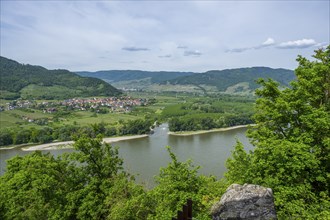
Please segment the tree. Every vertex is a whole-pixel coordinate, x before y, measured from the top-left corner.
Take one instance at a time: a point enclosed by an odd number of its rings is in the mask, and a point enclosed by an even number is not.
[[[0,146],[4,146],[8,145],[13,144],[13,138],[11,132],[8,130],[1,130],[0,133]]]
[[[108,213],[108,211],[105,205],[105,199],[107,195],[107,191],[112,187],[112,180],[122,168],[122,160],[118,156],[118,150],[113,148],[108,144],[103,145],[101,136],[93,139],[85,137],[77,139],[74,146],[77,151],[73,153],[68,157],[73,161],[78,161],[81,165],[76,168],[80,181],[79,185],[82,185],[79,189],[68,194],[69,202],[68,209],[70,213],[74,213],[79,219],[105,219]]]
[[[56,158],[49,154],[42,154],[39,150],[24,157],[15,157],[7,161],[7,170],[5,174],[0,177],[0,218],[3,219],[144,219],[149,212],[150,204],[144,198],[145,192],[142,186],[135,184],[132,177],[123,171],[122,160],[118,155],[118,149],[113,148],[108,144],[102,143],[102,138],[90,138],[82,137],[75,142],[75,149],[78,151],[71,154],[65,155],[61,158]],[[123,215],[128,218],[122,218]]]
[[[0,177],[0,215],[1,219],[64,219],[65,217],[64,208],[67,202],[66,195],[74,186],[69,184],[70,175],[67,171],[67,161],[57,159],[49,154],[43,154],[39,151],[37,151],[24,157],[19,157],[17,156],[7,161],[7,171],[4,175]]]
[[[181,163],[168,146],[168,151],[172,161],[165,168],[161,168],[159,175],[155,177],[157,185],[156,187],[147,193],[149,199],[149,203],[153,204],[151,211],[147,219],[170,219],[175,216],[178,210],[182,210],[182,205],[185,204],[187,199],[189,198],[193,200],[193,216],[197,219],[210,219],[209,211],[213,203],[219,200],[219,196],[224,193],[226,188],[228,185],[222,181],[216,181],[216,177],[207,177],[202,175],[198,175],[199,166],[195,167],[190,160]]]
[[[257,125],[249,129],[248,135],[255,147],[254,151],[247,154],[243,152],[241,144],[237,144],[232,158],[227,161],[228,172],[226,176],[229,181],[242,183],[246,182],[264,185],[273,189],[279,217],[286,218],[300,218],[307,219],[324,218],[330,215],[330,199],[329,195],[330,182],[330,79],[330,46],[325,49],[315,50],[314,61],[310,61],[298,55],[299,66],[295,71],[297,77],[296,81],[291,82],[291,87],[281,91],[278,87],[278,83],[272,80],[258,80],[263,87],[255,92],[260,97],[256,102],[256,111],[254,118]]]
[[[20,130],[16,132],[14,139],[14,144],[17,144],[28,143],[31,137],[31,131],[27,129],[20,129]]]

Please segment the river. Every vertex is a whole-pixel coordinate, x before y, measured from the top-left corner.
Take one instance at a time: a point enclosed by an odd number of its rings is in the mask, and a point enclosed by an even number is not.
[[[166,167],[170,159],[165,146],[171,146],[172,151],[176,154],[180,161],[185,161],[191,158],[194,165],[201,165],[200,173],[207,175],[214,175],[222,178],[225,169],[225,161],[230,155],[233,149],[237,139],[242,142],[247,150],[252,150],[253,146],[249,142],[245,135],[246,128],[238,128],[233,130],[213,132],[186,136],[180,136],[168,135],[168,124],[163,124],[156,128],[154,134],[148,136],[143,138],[119,141],[111,145],[119,147],[119,154],[124,160],[124,165],[127,171],[136,176],[137,182],[142,183],[151,188],[154,184],[153,177],[159,173],[160,167]],[[17,149],[9,149],[7,150],[0,150],[0,172],[1,176],[5,172],[6,160],[18,155],[23,156],[32,152],[24,151]],[[67,152],[72,152],[72,149],[59,149],[55,150],[45,150],[42,152],[49,152],[57,156]]]

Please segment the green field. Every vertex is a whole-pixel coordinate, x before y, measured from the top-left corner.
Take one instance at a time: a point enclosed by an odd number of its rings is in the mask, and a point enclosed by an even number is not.
[[[86,125],[91,124],[104,122],[109,124],[116,123],[121,120],[125,121],[128,120],[133,120],[138,119],[143,117],[141,116],[136,116],[125,113],[117,113],[99,114],[95,114],[91,112],[85,111],[79,111],[81,112],[76,112],[71,116],[67,118],[64,118],[66,119],[60,123],[65,124],[70,124],[75,123],[81,125]]]
[[[182,93],[167,93],[159,94],[144,92],[130,92],[129,95],[135,98],[145,98],[154,100],[150,105],[144,106],[134,107],[131,113],[114,113],[98,114],[88,111],[71,111],[57,117],[56,114],[45,113],[41,110],[33,109],[17,109],[9,111],[4,111],[0,112],[0,128],[13,127],[39,126],[39,125],[29,122],[26,119],[40,120],[41,119],[47,120],[49,125],[65,125],[69,124],[84,125],[103,122],[109,124],[114,124],[120,121],[125,121],[129,120],[142,119],[146,117],[161,117],[164,121],[172,117],[185,116],[200,114],[202,116],[209,114],[212,118],[215,117],[215,113],[250,113],[253,111],[253,107],[252,103],[255,98],[228,96],[204,97],[189,95]],[[0,105],[5,106],[8,100],[0,99]],[[37,103],[48,100],[36,100]]]

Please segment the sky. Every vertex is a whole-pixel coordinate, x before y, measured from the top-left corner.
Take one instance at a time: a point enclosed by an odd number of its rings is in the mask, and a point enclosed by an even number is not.
[[[317,1],[313,0],[275,1],[204,1],[177,0],[167,1],[34,1],[29,0],[21,1],[1,0],[0,52],[2,56],[15,60],[21,63],[44,66],[49,69],[67,69],[71,71],[126,70],[167,71],[184,71],[201,72],[212,70],[259,66],[293,69],[297,67],[296,57],[301,55],[310,59],[316,49],[329,46],[330,38],[330,0]]]

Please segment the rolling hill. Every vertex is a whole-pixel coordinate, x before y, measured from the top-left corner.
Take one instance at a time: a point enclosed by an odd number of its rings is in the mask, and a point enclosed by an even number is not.
[[[288,86],[290,81],[295,79],[294,71],[286,69],[274,69],[267,67],[252,67],[250,68],[244,68],[208,71],[204,73],[180,72],[153,72],[134,70],[115,70],[92,72],[77,72],[79,75],[100,78],[110,83],[117,88],[126,89],[135,89],[155,92],[160,91],[190,92],[195,93],[215,93],[240,94],[252,94],[258,86],[255,81],[259,78],[271,78],[279,82],[284,87]]]
[[[90,72],[85,71],[79,72],[75,72],[79,75],[82,76],[94,77],[105,80],[105,81],[110,82],[130,81],[135,80],[142,80],[147,78],[150,79],[151,84],[152,83],[158,83],[169,80],[174,79],[178,77],[189,76],[194,74],[196,73],[190,72],[180,72],[158,71],[151,71],[131,70],[108,70],[104,71]]]
[[[120,91],[109,84],[99,79],[87,77],[83,77],[66,70],[49,70],[40,66],[21,64],[13,60],[0,56],[0,77],[1,81],[0,86],[0,98],[11,99],[21,98],[50,99],[64,99],[76,97],[101,96],[115,96],[121,94]]]
[[[259,78],[271,78],[279,82],[283,86],[289,86],[289,82],[295,79],[294,71],[285,69],[274,69],[267,67],[252,67],[250,68],[227,69],[225,70],[214,70],[199,74],[195,74],[190,76],[185,76],[170,80],[165,83],[184,85],[203,85],[212,86],[216,87],[219,91],[225,91],[231,87],[236,86],[237,88],[247,86],[253,90],[260,86],[254,82]],[[243,86],[238,86],[241,84]]]

